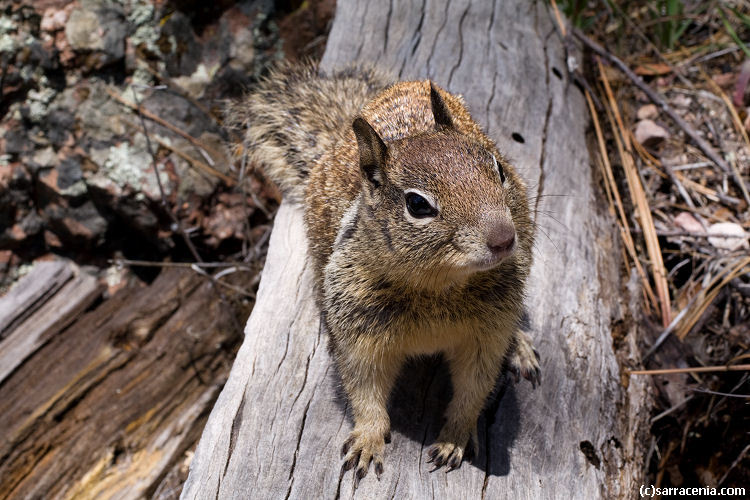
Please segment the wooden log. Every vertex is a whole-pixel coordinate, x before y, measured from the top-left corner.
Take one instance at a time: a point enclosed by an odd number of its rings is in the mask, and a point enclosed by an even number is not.
[[[379,482],[372,473],[352,493],[352,473],[341,474],[340,448],[352,426],[320,328],[314,300],[301,209],[284,203],[278,213],[255,309],[246,327],[246,336],[227,383],[215,405],[196,451],[182,498],[337,498],[342,495],[364,498],[573,498],[631,498],[642,480],[649,405],[645,381],[624,377],[621,365],[636,362],[634,308],[619,298],[626,289],[620,279],[615,227],[598,190],[586,143],[587,116],[582,92],[566,78],[566,55],[544,1],[517,0],[430,2],[399,2],[355,0],[339,3],[321,67],[329,69],[355,62],[373,62],[405,79],[429,77],[452,92],[463,93],[470,110],[527,178],[540,230],[527,298],[535,343],[542,357],[542,387],[534,392],[526,382],[516,386],[502,381],[497,395],[479,421],[480,452],[474,460],[453,473],[429,473],[424,452],[437,435],[450,390],[443,362],[434,359],[414,362],[405,369],[389,404],[394,439],[386,448],[386,471]]]
[[[46,326],[50,307],[64,303],[66,287],[76,281],[73,277],[0,344],[0,358],[5,364],[7,351],[19,331],[45,341],[27,350],[23,361],[12,368],[0,383],[0,498],[144,498],[157,493],[164,498],[175,498],[185,477],[185,454],[197,441],[203,425],[225,379],[239,339],[240,326],[235,310],[220,300],[211,282],[188,269],[164,269],[150,286],[133,283],[104,302],[56,328]],[[18,286],[31,287],[34,283],[22,283]]]
[[[62,330],[101,295],[102,289],[95,277],[81,272],[78,266],[67,260],[37,263],[31,273],[0,301],[0,322],[8,325],[0,342],[0,385],[16,369],[48,341]],[[17,321],[22,318],[27,318],[22,323]]]
[[[74,269],[64,260],[39,262],[24,279],[11,289],[0,301],[0,339],[7,337],[13,329],[30,316],[74,276]]]

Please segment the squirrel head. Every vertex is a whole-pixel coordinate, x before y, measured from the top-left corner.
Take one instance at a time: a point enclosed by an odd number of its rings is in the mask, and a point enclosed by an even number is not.
[[[476,140],[458,130],[448,108],[435,86],[430,84],[430,100],[435,125],[433,130],[385,143],[371,125],[362,117],[356,118],[353,125],[358,147],[363,190],[364,213],[373,223],[374,232],[385,244],[387,250],[398,255],[399,261],[411,263],[412,282],[424,276],[441,283],[461,281],[474,273],[492,269],[513,256],[518,244],[514,210],[524,215],[526,199],[520,200],[512,191],[521,181],[503,158],[499,158]]]

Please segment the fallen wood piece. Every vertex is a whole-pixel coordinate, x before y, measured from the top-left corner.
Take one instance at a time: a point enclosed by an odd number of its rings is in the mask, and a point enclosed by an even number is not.
[[[372,62],[404,79],[431,78],[449,91],[463,93],[470,111],[517,166],[533,190],[532,201],[540,225],[528,297],[535,344],[541,355],[543,385],[534,392],[528,383],[502,385],[479,422],[480,454],[456,471],[430,473],[424,452],[437,435],[451,388],[445,365],[438,359],[417,360],[405,368],[389,404],[393,435],[385,451],[385,472],[379,482],[371,471],[354,492],[352,473],[342,474],[340,449],[352,426],[318,321],[301,209],[284,202],[277,215],[257,301],[246,329],[245,338],[226,385],[218,398],[195,453],[181,498],[436,498],[630,498],[641,484],[649,410],[648,382],[640,378],[626,379],[613,352],[613,330],[617,329],[620,362],[637,364],[633,311],[622,303],[614,225],[596,191],[584,135],[587,124],[584,97],[564,79],[565,55],[544,2],[510,1],[396,2],[357,0],[339,3],[322,65],[324,71],[356,62]]]
[[[38,262],[26,277],[13,287],[0,301],[0,339],[4,338],[20,323],[30,316],[69,280],[73,277],[73,270],[65,260]]]
[[[84,273],[72,262],[57,261],[37,263],[33,272],[18,284],[24,287],[31,286],[48,286],[60,281],[43,282],[50,274],[48,270],[41,273],[34,273],[37,267],[61,270],[52,275],[56,278],[65,276],[70,278],[51,296],[44,294],[45,303],[41,304],[39,299],[33,303],[39,308],[18,326],[11,329],[0,342],[0,385],[19,366],[55,335],[66,327],[101,295],[102,288],[95,277]],[[0,301],[0,309],[6,306],[6,300],[12,304],[16,302],[11,297],[2,297]],[[63,262],[65,266],[61,267],[56,264]],[[46,266],[43,264],[55,264]]]
[[[187,452],[196,443],[208,413],[224,381],[239,338],[237,313],[220,301],[212,283],[189,269],[164,269],[150,286],[133,283],[89,311],[78,314],[74,321],[47,338],[44,314],[46,308],[65,300],[66,285],[21,326],[44,341],[0,381],[0,498],[115,498],[132,499],[150,497],[157,491],[165,494],[185,479]],[[0,343],[0,356],[4,356],[9,338]]]

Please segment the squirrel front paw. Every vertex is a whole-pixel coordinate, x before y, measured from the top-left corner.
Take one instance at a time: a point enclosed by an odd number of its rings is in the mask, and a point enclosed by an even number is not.
[[[534,390],[541,383],[541,373],[539,363],[539,354],[533,346],[532,341],[524,331],[518,331],[516,335],[514,350],[511,354],[508,360],[508,365],[509,369],[513,374],[517,384],[520,380],[521,376],[530,381]]]
[[[380,433],[355,428],[344,443],[342,450],[342,455],[345,456],[342,470],[347,471],[351,469],[356,465],[354,476],[354,489],[358,486],[360,480],[365,477],[369,469],[370,463],[374,462],[374,468],[377,478],[379,479],[384,470],[383,463],[383,455],[385,444],[387,437]]]
[[[436,442],[428,449],[427,454],[429,458],[427,463],[432,463],[435,467],[429,472],[433,472],[445,465],[448,467],[447,472],[459,468],[467,451],[469,443],[473,448],[473,452],[478,453],[478,439],[476,428],[470,429],[459,429],[447,423],[442,430]]]

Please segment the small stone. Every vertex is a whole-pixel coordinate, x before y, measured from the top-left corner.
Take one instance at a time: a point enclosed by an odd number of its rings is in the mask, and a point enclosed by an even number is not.
[[[57,235],[49,230],[44,230],[44,239],[47,246],[51,248],[61,248],[63,245],[61,241]]]
[[[36,151],[30,160],[33,162],[39,167],[52,167],[58,164],[58,158],[52,146]]]
[[[732,72],[727,72],[729,73],[724,73],[712,76],[713,81],[721,88],[727,88],[731,87],[734,83],[736,79],[736,75]]]
[[[75,51],[87,54],[84,60],[85,69],[98,69],[124,58],[125,52],[125,40],[127,32],[127,28],[122,12],[113,6],[96,10],[78,9],[72,11],[65,27],[65,35],[70,45]]]
[[[637,118],[640,120],[645,120],[647,119],[652,120],[658,116],[658,108],[653,104],[648,104],[639,108],[637,112]]]
[[[103,41],[101,35],[102,28],[99,24],[99,20],[96,12],[80,9],[76,9],[70,15],[68,22],[65,27],[66,36],[71,47],[76,50],[98,50],[103,48]]]
[[[64,29],[68,20],[71,11],[74,4],[70,3],[64,8],[48,7],[44,12],[40,24],[40,28],[42,31],[53,32]]]
[[[702,226],[698,220],[694,216],[688,212],[682,212],[676,216],[674,220],[675,225],[681,229],[687,232],[696,233],[703,233],[704,231]]]
[[[740,225],[732,222],[723,222],[711,225],[708,230],[709,235],[718,235],[713,237],[708,238],[709,243],[716,248],[729,251],[734,251],[741,248],[748,249],[748,235]]]
[[[636,140],[645,147],[653,148],[658,146],[670,137],[669,131],[649,119],[645,119],[638,122],[634,133]]]
[[[676,107],[681,108],[689,108],[692,103],[692,99],[686,95],[682,94],[676,94],[671,100],[672,104]]]

